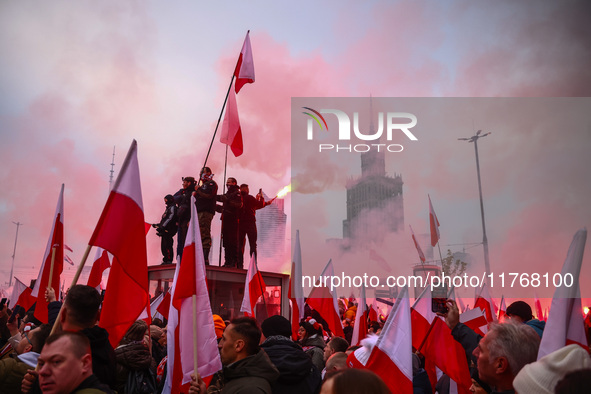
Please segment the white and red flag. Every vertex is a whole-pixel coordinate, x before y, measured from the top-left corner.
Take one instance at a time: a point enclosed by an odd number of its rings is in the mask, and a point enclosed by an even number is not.
[[[100,321],[99,325],[108,331],[110,343],[116,347],[132,323],[136,321],[142,312],[149,304],[149,298],[146,241],[144,223],[144,217],[139,168],[137,156],[137,143],[134,139],[131,145],[116,181],[88,245],[100,247],[108,251],[113,255],[113,259],[103,303]]]
[[[338,305],[335,294],[328,287],[326,283],[322,286],[317,286],[312,289],[306,302],[311,307],[319,313],[329,326],[328,329],[336,336],[345,337],[339,313]],[[321,277],[325,278],[334,276],[334,270],[332,264],[332,260],[329,261],[322,272]]]
[[[220,142],[229,145],[235,157],[240,156],[243,152],[243,145],[241,127],[238,113],[235,93],[231,90],[229,93],[228,102],[225,113],[220,138]]]
[[[14,306],[18,305],[22,307],[26,311],[32,307],[36,300],[31,294],[32,290],[31,288],[27,286],[17,278],[15,276],[15,282],[12,293],[10,299],[10,305],[14,310]]]
[[[483,282],[482,286],[479,292],[476,288],[477,293],[474,304],[474,308],[479,308],[485,312],[486,318],[488,322],[497,322],[497,308],[491,295],[486,282]]]
[[[170,290],[168,291],[167,291],[163,298],[161,303],[157,306],[155,310],[159,313],[166,319],[168,320],[171,304],[171,290]]]
[[[430,286],[426,286],[414,303],[411,309],[412,335],[412,342],[414,349],[419,349],[425,340],[429,332],[433,320],[437,318],[436,314],[432,311],[432,295]],[[433,388],[438,381],[434,361],[430,359],[425,359],[425,368],[432,386]]]
[[[296,239],[294,249],[288,293],[288,297],[292,304],[292,315],[291,317],[292,333],[294,340],[298,340],[299,321],[304,318],[304,298],[302,284],[302,263],[299,230],[296,230]]]
[[[52,287],[59,300],[60,277],[63,270],[64,252],[64,205],[63,200],[64,190],[64,186],[62,183],[51,231],[43,258],[41,267],[31,295],[37,299],[34,315],[38,320],[44,323],[48,323],[48,312],[47,308],[48,304],[45,299],[45,292],[48,287]]]
[[[190,375],[195,372],[195,364],[202,378],[206,379],[222,368],[206,282],[205,264],[195,202],[195,198],[191,196],[191,218],[180,264],[177,265],[172,289],[172,303],[169,313],[169,325],[167,343],[168,355],[167,378],[164,392],[178,393],[183,389],[188,388],[188,384],[191,380]]]
[[[409,227],[411,232],[412,239],[417,250],[420,259],[423,264],[426,260],[425,256],[415,236],[414,232],[412,228],[409,223]]]
[[[429,215],[430,225],[431,241],[431,245],[434,247],[438,242],[440,238],[439,228],[440,224],[439,223],[436,215],[433,208],[430,198],[430,196],[428,196],[429,202]]]
[[[351,343],[353,347],[359,345],[361,340],[367,336],[368,329],[367,325],[368,311],[366,300],[365,286],[362,285],[360,292],[354,326]]]
[[[95,257],[87,283],[87,285],[95,288],[100,291],[101,284],[103,272],[108,268],[110,268],[111,265],[107,251],[99,247],[96,251]]]
[[[541,321],[542,319],[543,321],[543,311],[541,306],[541,302],[537,295],[537,294],[534,290],[534,302],[536,314],[536,318]]]
[[[247,83],[253,83],[255,80],[255,74],[253,58],[251,45],[248,31],[245,38],[234,73],[235,78],[236,76],[235,88],[235,92],[238,93],[243,86]]]
[[[244,295],[240,310],[240,312],[244,312],[248,316],[255,317],[255,308],[257,301],[264,293],[266,286],[261,273],[259,271],[256,262],[255,254],[253,252],[245,281]]]
[[[395,304],[392,309],[365,366],[380,376],[386,384],[393,394],[398,393],[410,393],[413,391],[412,384],[412,347],[411,328],[410,305],[408,295],[408,287],[404,286],[401,290]]]
[[[500,303],[498,314],[498,321],[501,322],[505,319],[506,315],[506,309],[507,309],[505,300],[503,294]]]
[[[541,341],[538,354],[538,360],[548,354],[568,345],[575,343],[586,349],[588,345],[584,325],[584,318],[580,295],[580,286],[579,279],[587,234],[587,230],[584,228],[577,231],[573,238],[561,271],[562,285],[556,288],[552,301],[544,332]]]

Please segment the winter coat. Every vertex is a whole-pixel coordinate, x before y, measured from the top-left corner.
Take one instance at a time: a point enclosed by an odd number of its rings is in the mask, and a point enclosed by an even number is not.
[[[210,386],[207,393],[236,394],[272,394],[271,384],[277,380],[279,376],[279,371],[271,362],[265,351],[261,349],[257,354],[250,356],[222,368],[222,370],[215,374]]]
[[[323,339],[316,334],[312,336],[304,339],[301,344],[306,354],[310,356],[313,363],[321,372],[324,368],[325,364],[324,359],[324,349],[326,345]]]
[[[310,394],[319,392],[321,384],[321,376],[319,371],[313,363],[309,356],[303,351],[300,345],[283,336],[271,336],[265,340],[261,347],[267,354],[272,362],[279,371],[280,375],[278,379],[271,387],[273,394]]]
[[[35,367],[30,366],[16,357],[9,357],[4,359],[0,360],[0,383],[1,391],[8,394],[13,393],[20,393],[22,380],[29,369],[35,369]]]
[[[149,350],[141,340],[117,347],[115,350],[117,365],[116,369],[117,383],[116,389],[118,393],[125,394],[125,389],[129,374],[133,371],[151,370],[155,374],[156,366]]]
[[[115,368],[116,362],[115,357],[115,353],[109,341],[109,334],[105,329],[98,326],[94,326],[81,331],[90,341],[93,370],[94,375],[103,383],[114,389],[116,384],[116,372]]]
[[[540,337],[541,339],[546,323],[547,322],[534,319],[528,320],[530,321],[525,322],[525,324],[533,328]]]

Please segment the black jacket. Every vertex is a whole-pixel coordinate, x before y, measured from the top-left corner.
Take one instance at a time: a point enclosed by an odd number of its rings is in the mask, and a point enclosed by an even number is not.
[[[271,336],[261,345],[275,366],[279,371],[280,375],[278,380],[271,386],[273,394],[279,394],[283,393],[288,394],[311,394],[319,392],[321,384],[321,377],[320,372],[314,365],[311,359],[302,349],[300,345],[283,336]]]

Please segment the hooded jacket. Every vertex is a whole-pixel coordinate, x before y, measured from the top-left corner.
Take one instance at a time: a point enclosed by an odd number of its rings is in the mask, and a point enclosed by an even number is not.
[[[321,378],[319,370],[314,365],[311,359],[302,349],[298,344],[283,336],[278,335],[267,338],[261,346],[265,351],[269,357],[271,361],[279,371],[279,377],[277,381],[271,385],[273,394],[309,394],[315,393],[319,391],[321,383]]]
[[[277,380],[279,376],[279,371],[271,362],[265,351],[261,349],[257,354],[250,356],[226,366],[219,372],[215,374],[211,384],[208,389],[208,393],[236,394],[258,394],[263,393],[268,394],[272,394],[271,384]]]
[[[303,348],[305,353],[309,355],[314,365],[320,370],[324,369],[325,364],[324,359],[324,349],[326,345],[322,337],[318,336],[318,334],[316,334],[304,339],[301,344]]]

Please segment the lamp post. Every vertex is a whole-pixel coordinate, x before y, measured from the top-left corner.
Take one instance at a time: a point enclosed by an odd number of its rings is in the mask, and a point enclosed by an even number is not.
[[[482,130],[478,130],[476,134],[469,138],[458,138],[458,140],[467,141],[470,143],[474,143],[475,151],[478,185],[480,201],[481,216],[483,236],[483,241],[482,241],[484,252],[485,270],[487,275],[491,274],[490,273],[490,267],[488,247],[488,242],[486,234],[483,201],[482,193],[480,172],[477,142],[479,138],[482,138],[492,133],[488,132],[481,135]]]

